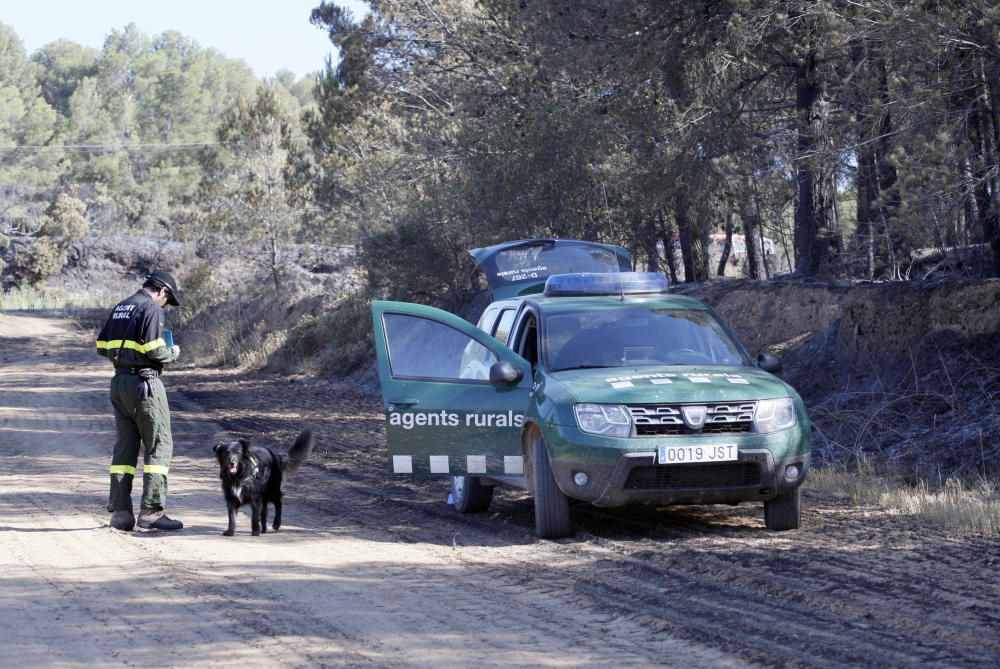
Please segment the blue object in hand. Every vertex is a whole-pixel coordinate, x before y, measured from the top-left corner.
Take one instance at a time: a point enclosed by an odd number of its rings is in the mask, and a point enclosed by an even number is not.
[[[172,331],[167,329],[163,331],[163,337],[166,347],[171,348],[174,344],[173,336]]]

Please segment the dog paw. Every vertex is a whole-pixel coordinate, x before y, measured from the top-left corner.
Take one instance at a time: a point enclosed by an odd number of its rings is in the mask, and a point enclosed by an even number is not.
[[[221,534],[224,536],[234,536],[234,531],[232,530],[227,529]]]
[[[261,534],[260,530],[253,530],[251,534],[253,535],[251,536],[260,536]]]

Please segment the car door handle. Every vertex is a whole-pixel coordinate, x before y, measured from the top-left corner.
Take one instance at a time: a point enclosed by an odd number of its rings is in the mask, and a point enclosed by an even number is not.
[[[398,399],[390,400],[389,403],[398,407],[404,408],[414,406],[420,402],[416,399],[407,398]]]

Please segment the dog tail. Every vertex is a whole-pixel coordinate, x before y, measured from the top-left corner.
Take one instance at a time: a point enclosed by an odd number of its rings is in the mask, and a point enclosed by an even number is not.
[[[309,455],[313,447],[313,439],[311,430],[305,429],[298,437],[286,456],[281,459],[282,469],[289,475],[294,474]]]

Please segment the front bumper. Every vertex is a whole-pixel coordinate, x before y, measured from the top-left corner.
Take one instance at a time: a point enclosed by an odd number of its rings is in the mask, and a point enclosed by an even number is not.
[[[585,464],[578,462],[552,461],[552,469],[558,486],[569,497],[589,502],[597,506],[618,506],[631,503],[686,504],[735,503],[745,501],[767,501],[802,484],[809,468],[810,454],[775,460],[768,450],[739,451],[738,460],[720,463],[664,465],[656,464],[654,454],[632,454],[621,457],[615,465]],[[583,487],[574,483],[574,475],[580,472],[587,474],[588,481]],[[789,465],[797,465],[798,475],[790,479],[784,475]]]
[[[567,496],[599,506],[618,506],[631,503],[687,504],[734,503],[745,501],[768,501],[801,485],[809,469],[811,450],[809,436],[804,425],[768,435],[747,435],[709,438],[714,442],[724,440],[738,445],[738,460],[725,462],[666,465],[657,464],[655,453],[657,445],[706,444],[704,436],[682,439],[600,439],[571,428],[551,425],[544,435],[554,476],[558,486]],[[579,473],[586,474],[587,482],[579,486],[573,478]],[[786,476],[792,464],[797,468],[796,476]]]

